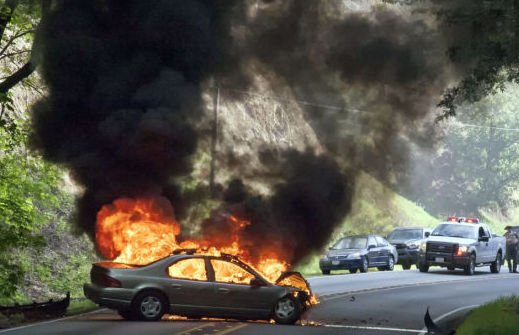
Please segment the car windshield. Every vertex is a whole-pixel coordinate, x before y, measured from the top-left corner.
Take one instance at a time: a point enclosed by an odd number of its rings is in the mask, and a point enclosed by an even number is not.
[[[367,242],[367,238],[365,237],[345,237],[347,238],[343,238],[336,243],[331,249],[337,250],[338,249],[361,249],[366,247]]]
[[[431,235],[434,236],[440,236],[457,237],[466,238],[477,239],[477,230],[475,226],[471,226],[451,224],[439,224],[433,231]]]
[[[402,240],[421,239],[422,237],[422,230],[420,229],[397,229],[390,233],[388,237],[389,240]]]

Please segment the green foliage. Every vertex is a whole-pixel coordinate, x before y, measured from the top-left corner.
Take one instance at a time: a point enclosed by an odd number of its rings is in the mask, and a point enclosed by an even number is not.
[[[457,120],[450,120],[441,125],[446,132],[444,142],[433,156],[423,155],[417,169],[423,173],[413,182],[415,193],[411,196],[422,201],[430,212],[438,215],[442,213],[464,215],[475,215],[484,208],[504,210],[510,205],[510,199],[515,189],[519,188],[519,113],[519,84],[507,84],[503,92],[488,96],[477,103],[459,107]]]
[[[514,335],[518,333],[519,325],[519,297],[515,296],[510,297],[503,297],[482,306],[472,311],[457,330],[455,334],[466,335]]]

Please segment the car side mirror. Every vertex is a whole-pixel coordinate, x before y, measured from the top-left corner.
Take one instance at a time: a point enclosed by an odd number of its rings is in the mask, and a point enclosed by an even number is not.
[[[259,279],[255,277],[250,280],[250,286],[254,287],[258,287],[263,286],[263,282]]]
[[[425,232],[425,234],[424,234],[427,239],[430,235],[430,232]]]
[[[368,250],[371,249],[376,248],[376,245],[368,245]]]
[[[488,242],[489,240],[489,236],[483,235],[485,236],[480,236],[478,240],[479,241]]]

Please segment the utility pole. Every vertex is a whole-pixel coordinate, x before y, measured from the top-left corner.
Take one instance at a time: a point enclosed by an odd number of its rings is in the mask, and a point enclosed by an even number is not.
[[[214,196],[215,194],[215,175],[216,153],[216,149],[218,138],[218,114],[220,99],[220,90],[218,84],[215,84],[214,88],[215,90],[214,94],[213,107],[213,120],[211,142],[211,158],[210,167],[209,184],[211,195]]]

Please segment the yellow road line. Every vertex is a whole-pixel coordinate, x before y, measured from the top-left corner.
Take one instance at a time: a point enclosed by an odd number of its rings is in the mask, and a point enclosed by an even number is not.
[[[244,324],[240,324],[234,327],[225,329],[219,332],[213,333],[213,335],[222,335],[230,333],[238,330],[247,326],[247,324],[243,323]]]
[[[206,323],[208,324],[199,325],[195,327],[188,329],[178,333],[173,333],[176,335],[187,335],[192,332],[197,331],[199,331],[205,328],[209,327],[214,326],[214,323]]]

